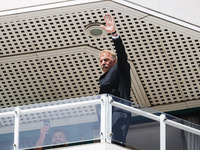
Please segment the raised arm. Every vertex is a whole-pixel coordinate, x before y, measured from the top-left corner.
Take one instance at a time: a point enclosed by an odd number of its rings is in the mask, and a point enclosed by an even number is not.
[[[127,55],[125,49],[125,48],[122,41],[120,37],[116,38],[118,39],[113,39],[114,44],[116,49],[117,57],[117,61],[119,65],[122,70],[126,69],[127,65],[129,65],[128,61],[127,60]]]
[[[40,130],[40,136],[35,146],[37,147],[41,146],[42,147],[44,143],[46,135],[46,134],[49,130],[49,127],[45,126],[43,126]],[[42,148],[36,148],[33,150],[42,150]]]
[[[128,64],[127,59],[127,55],[125,51],[125,48],[122,41],[120,37],[116,31],[114,17],[109,14],[106,14],[104,17],[104,19],[106,24],[105,26],[103,25],[99,26],[101,27],[107,32],[112,34],[113,41],[115,45],[118,61],[117,61],[121,69],[125,69]]]

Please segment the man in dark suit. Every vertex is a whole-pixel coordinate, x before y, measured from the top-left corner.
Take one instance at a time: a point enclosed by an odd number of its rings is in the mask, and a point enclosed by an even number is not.
[[[112,38],[115,46],[116,52],[116,54],[113,52],[109,50],[105,50],[100,52],[100,64],[102,69],[104,73],[100,78],[99,83],[100,81],[100,89],[99,94],[109,94],[114,95],[113,99],[121,103],[128,105],[130,105],[130,102],[127,102],[120,99],[121,98],[128,100],[130,100],[130,90],[131,86],[130,71],[130,66],[127,60],[127,54],[126,54],[124,46],[120,37],[116,31],[115,26],[114,17],[110,16],[112,15],[106,14],[104,18],[106,25],[101,25],[102,28],[107,32],[112,34]],[[119,142],[125,143],[127,133],[129,126],[131,114],[128,112],[118,108],[114,107],[112,110],[112,124],[113,140]]]

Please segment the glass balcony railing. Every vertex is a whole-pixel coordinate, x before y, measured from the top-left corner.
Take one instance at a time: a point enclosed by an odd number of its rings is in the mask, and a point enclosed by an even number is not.
[[[140,150],[200,150],[200,126],[198,125],[170,115],[154,110],[150,108],[143,107],[141,106],[125,100],[112,96],[112,99],[115,101],[111,104],[122,109],[125,109],[131,112],[131,117],[130,124],[126,138],[125,146],[135,150],[135,149]],[[116,143],[121,143],[121,141],[117,140]]]
[[[0,109],[0,143],[1,147],[0,145],[0,150],[11,150],[13,149],[14,139],[14,128],[15,116],[14,112],[15,108],[7,108],[5,109]]]
[[[98,142],[105,142],[117,144],[131,149],[152,150],[200,150],[200,126],[166,114],[147,108],[141,106],[120,98],[104,94],[105,95],[100,95],[78,98],[28,105],[14,108],[0,109],[0,150],[8,150],[29,149],[36,150],[42,147],[44,149],[75,145]]]
[[[100,100],[101,96],[90,96],[81,98],[64,100],[52,102],[44,103],[22,106],[18,107],[19,111],[15,108],[13,108],[8,111],[1,111],[0,118],[1,127],[0,128],[0,141],[2,150],[23,149],[34,149],[42,147],[50,148],[71,145],[78,143],[90,141],[96,141],[100,140],[100,121],[99,116],[97,111],[101,111],[100,104]],[[17,123],[14,117],[17,116],[19,121]],[[9,112],[8,117],[4,115]],[[18,132],[18,135],[15,133]],[[16,140],[13,139],[16,138]]]

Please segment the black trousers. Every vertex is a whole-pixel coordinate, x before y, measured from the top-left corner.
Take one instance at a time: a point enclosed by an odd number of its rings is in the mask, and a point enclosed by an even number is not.
[[[129,113],[117,111],[114,111],[112,115],[112,130],[113,134],[112,139],[114,142],[118,142],[124,144],[126,143],[126,138],[128,131],[130,123],[131,114]]]

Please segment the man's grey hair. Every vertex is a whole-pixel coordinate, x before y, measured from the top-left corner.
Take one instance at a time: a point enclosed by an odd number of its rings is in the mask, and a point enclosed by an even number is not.
[[[113,60],[117,59],[117,57],[116,53],[110,50],[104,50],[100,52],[99,55],[99,59],[103,53],[107,53],[111,55],[113,58]]]

